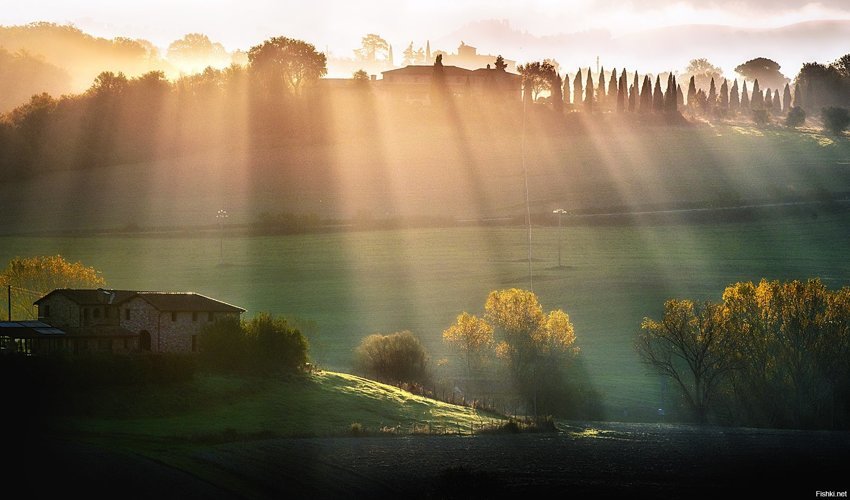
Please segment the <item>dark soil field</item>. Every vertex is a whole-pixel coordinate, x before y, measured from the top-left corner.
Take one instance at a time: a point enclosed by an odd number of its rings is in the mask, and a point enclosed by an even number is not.
[[[813,498],[818,491],[846,492],[850,484],[847,468],[850,457],[850,433],[701,427],[661,424],[573,423],[561,426],[558,434],[489,435],[469,437],[395,437],[276,439],[236,442],[174,451],[176,468],[135,455],[102,450],[72,442],[51,443],[51,457],[46,456],[4,476],[11,482],[27,486],[31,498],[55,491],[124,498],[550,498],[774,498]]]

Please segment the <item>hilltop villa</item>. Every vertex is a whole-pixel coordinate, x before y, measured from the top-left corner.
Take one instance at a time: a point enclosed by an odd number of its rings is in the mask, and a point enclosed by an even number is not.
[[[223,317],[239,317],[245,309],[192,292],[160,292],[96,289],[57,289],[34,302],[38,309],[38,321],[0,322],[0,336],[13,340],[17,350],[29,353],[69,352],[73,353],[92,352],[194,352],[198,349],[197,337],[203,326]]]

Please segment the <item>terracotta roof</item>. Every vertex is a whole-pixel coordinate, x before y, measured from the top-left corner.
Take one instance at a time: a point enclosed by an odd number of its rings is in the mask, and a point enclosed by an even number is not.
[[[34,303],[38,304],[55,294],[60,294],[81,305],[119,304],[136,297],[142,298],[161,311],[202,312],[245,312],[242,308],[192,292],[169,292],[147,291],[113,290],[101,289],[58,289],[49,293]]]
[[[137,296],[147,301],[157,309],[161,311],[200,312],[242,312],[246,311],[242,308],[195,293],[189,292],[137,292]]]
[[[382,72],[382,75],[393,74],[431,75],[434,70],[434,65],[410,65],[405,67]],[[461,75],[468,75],[473,72],[467,69],[455,66],[443,66],[443,71],[444,75],[454,76]]]
[[[38,304],[54,294],[60,294],[80,305],[113,304],[117,304],[134,296],[138,292],[126,290],[94,289],[56,289],[33,303]]]

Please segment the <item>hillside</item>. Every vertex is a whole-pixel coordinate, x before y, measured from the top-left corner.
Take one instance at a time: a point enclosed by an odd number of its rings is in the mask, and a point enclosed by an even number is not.
[[[320,143],[267,145],[253,144],[246,138],[222,138],[220,147],[139,164],[125,164],[81,171],[59,171],[0,183],[0,234],[29,232],[214,225],[216,212],[224,207],[230,214],[228,224],[253,223],[263,212],[313,214],[322,219],[441,217],[469,220],[519,216],[524,214],[523,157],[528,170],[531,211],[545,214],[556,208],[588,213],[680,207],[732,206],[762,201],[841,198],[850,190],[850,141],[813,130],[791,131],[777,126],[761,129],[735,124],[674,126],[639,126],[633,123],[619,123],[612,114],[558,133],[529,129],[524,151],[520,130],[488,132],[485,125],[469,130],[467,121],[434,129],[390,122],[374,124],[383,135],[362,137],[349,135],[350,128],[341,128],[328,140]]]

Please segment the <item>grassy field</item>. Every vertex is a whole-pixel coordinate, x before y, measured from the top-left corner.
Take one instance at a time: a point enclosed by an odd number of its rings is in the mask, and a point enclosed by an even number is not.
[[[499,416],[418,396],[394,387],[352,375],[325,371],[285,380],[199,375],[193,381],[164,387],[137,387],[101,392],[88,408],[89,416],[63,419],[59,428],[69,435],[106,435],[144,442],[155,442],[164,439],[190,443],[204,443],[233,440],[237,436],[255,435],[296,437],[311,436],[317,437],[347,435],[353,423],[359,423],[363,432],[378,434],[383,429],[395,429],[394,433],[405,434],[429,429],[433,432],[467,433],[503,420]]]
[[[421,337],[435,361],[448,357],[449,364],[461,362],[441,344],[440,334],[462,310],[480,314],[488,291],[503,287],[529,287],[526,234],[522,228],[470,227],[445,229],[422,229],[258,237],[227,237],[223,243],[224,266],[219,264],[220,240],[214,237],[172,236],[0,237],[0,261],[19,255],[59,254],[101,269],[110,287],[135,289],[192,290],[247,308],[249,316],[264,311],[315,321],[319,330],[309,332],[312,356],[321,367],[344,371],[351,369],[352,349],[368,334],[409,329]],[[850,262],[845,258],[850,238],[850,216],[845,212],[833,212],[815,205],[798,215],[719,224],[601,225],[534,228],[532,236],[533,288],[546,309],[561,308],[570,313],[593,387],[601,393],[609,419],[623,418],[662,404],[660,379],[647,374],[633,349],[633,339],[644,316],[658,317],[667,298],[719,299],[723,287],[740,280],[801,279],[818,276],[832,288],[850,284]],[[557,267],[559,238],[562,243],[563,267]]]

